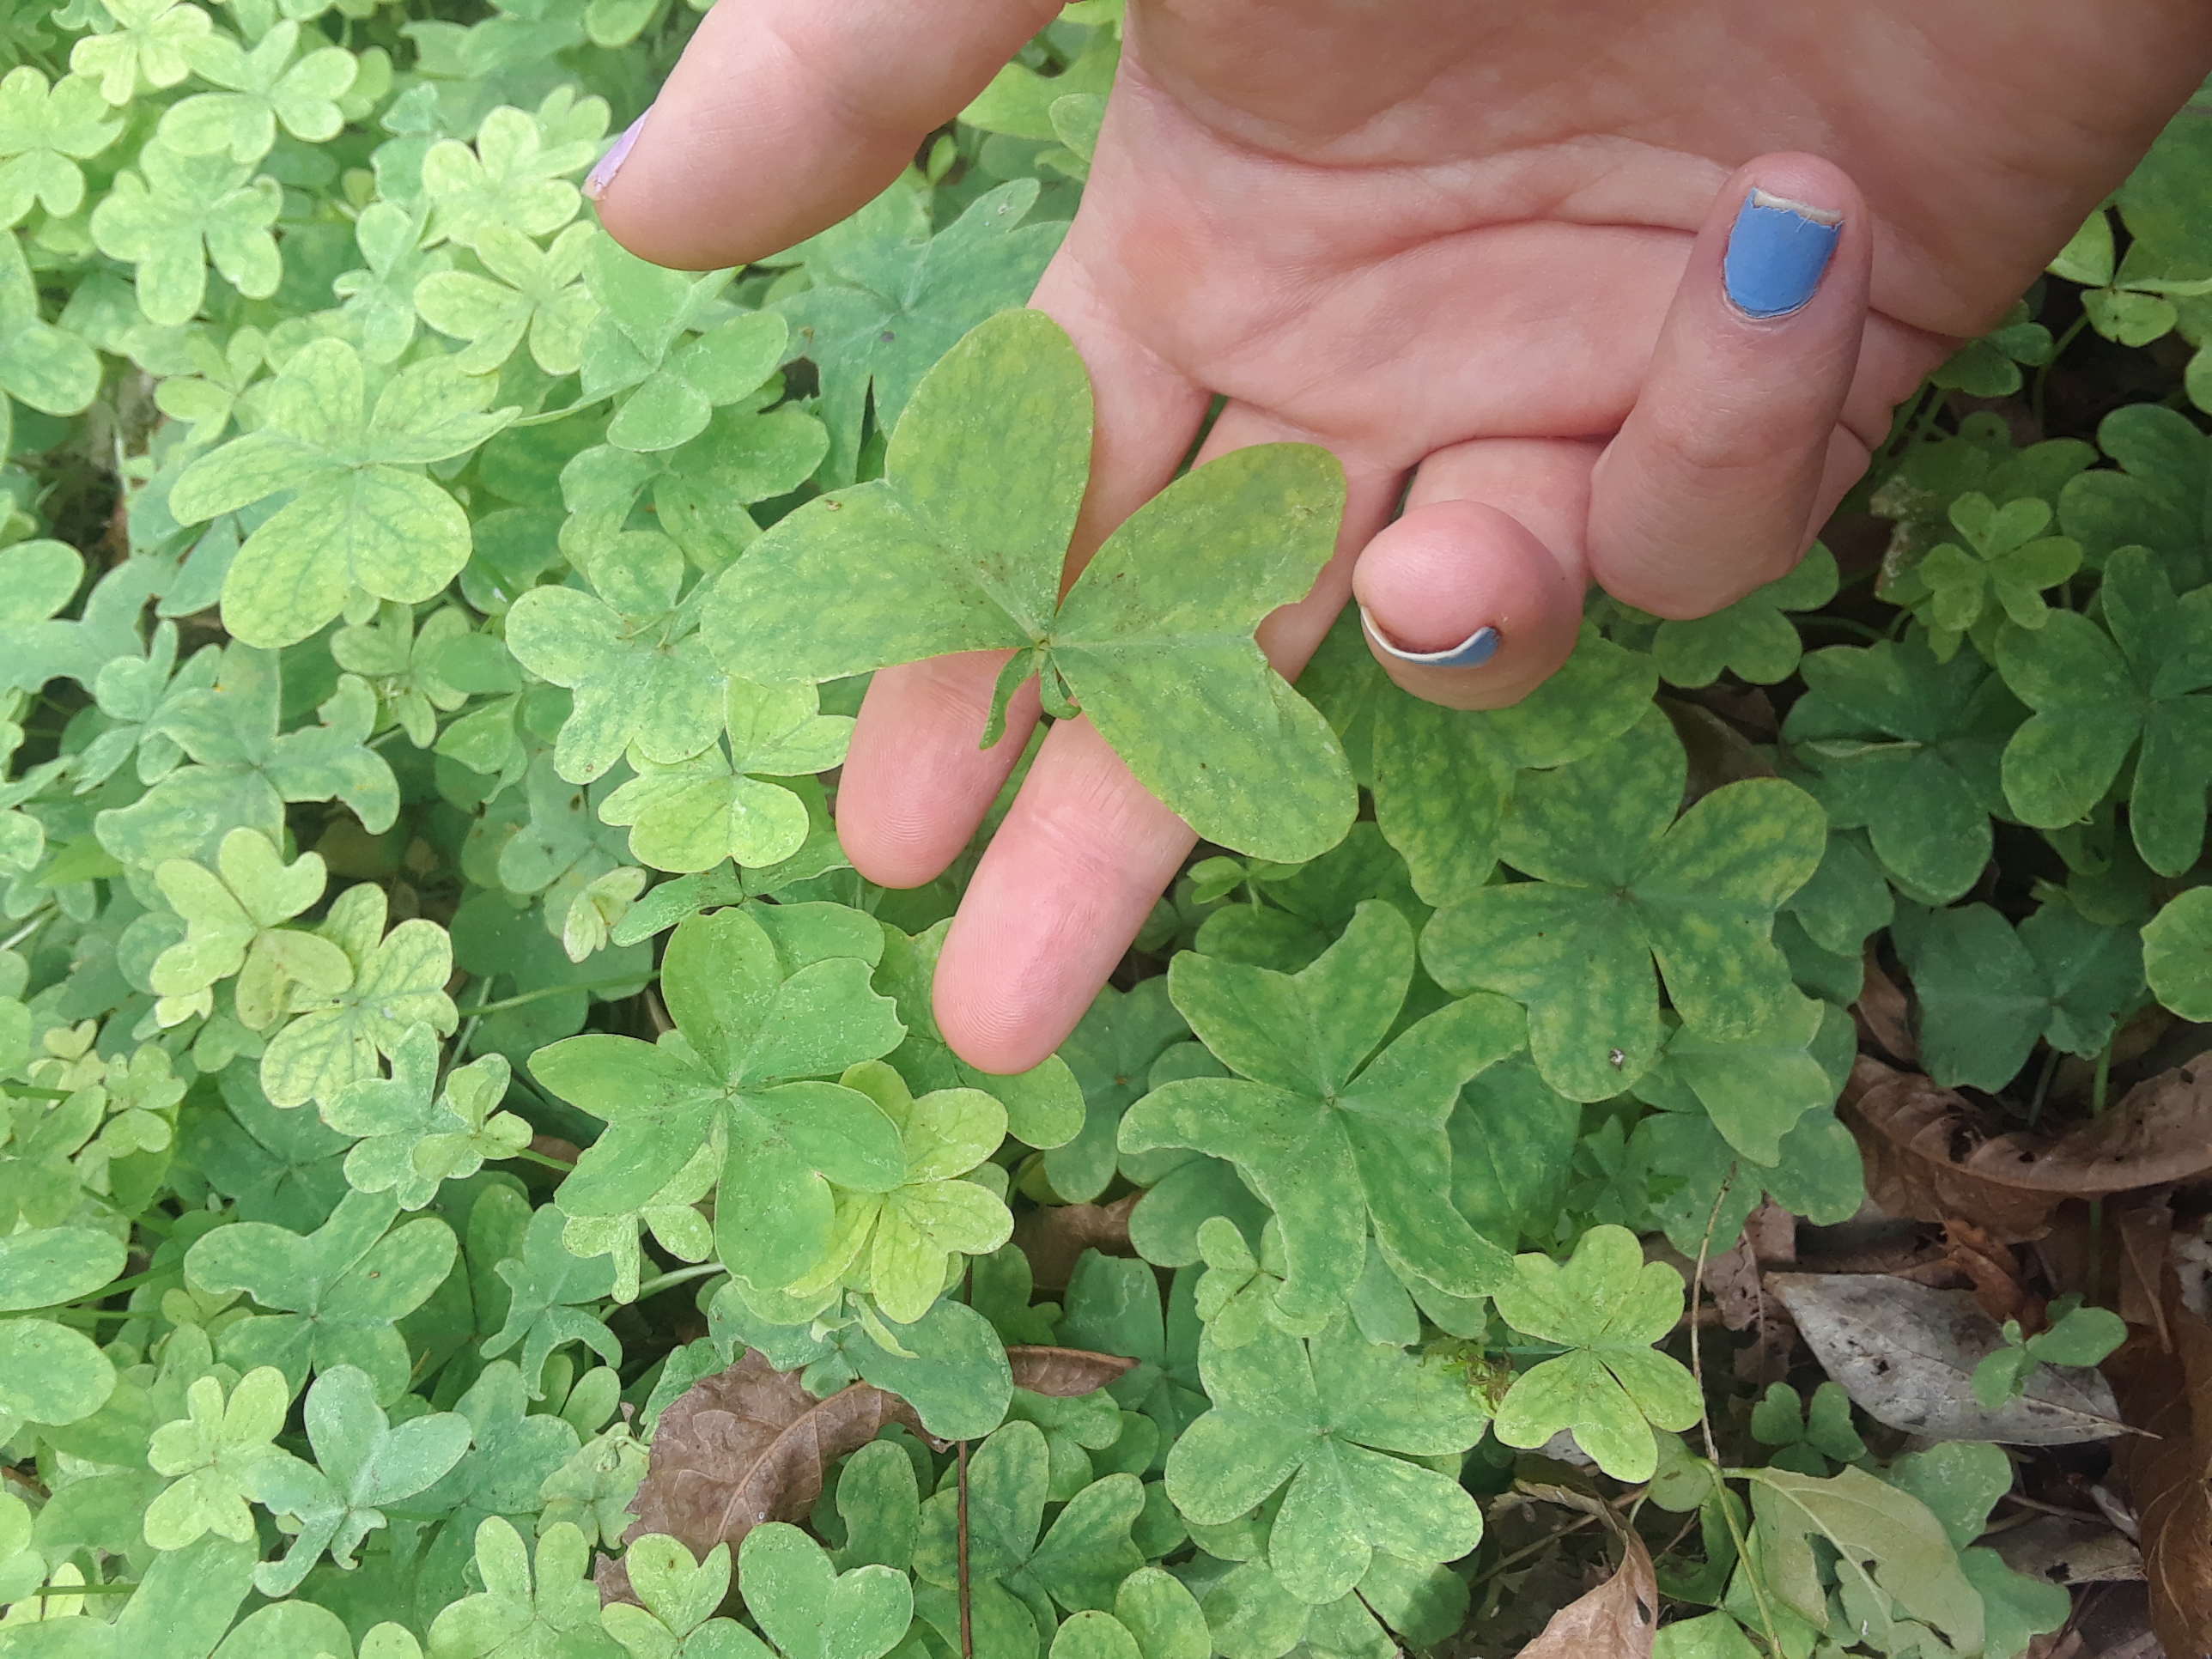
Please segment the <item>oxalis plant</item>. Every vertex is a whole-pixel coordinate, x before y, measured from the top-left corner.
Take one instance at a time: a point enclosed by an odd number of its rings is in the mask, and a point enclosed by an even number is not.
[[[1329,555],[1342,481],[1323,452],[1267,445],[1189,470],[1060,586],[1091,446],[1089,384],[1066,337],[1024,304],[1076,204],[1120,44],[1110,0],[1072,5],[884,196],[809,242],[743,271],[647,267],[582,218],[576,180],[651,94],[696,20],[665,0],[538,0],[496,9],[361,0],[76,0],[0,15],[0,1656],[336,1659],[1204,1659],[1485,1650],[1542,1622],[1486,1517],[1565,1492],[1657,1559],[1662,1654],[2019,1654],[2067,1605],[1977,1541],[2014,1471],[1986,1443],[1905,1452],[1832,1382],[1752,1394],[1692,1341],[1684,1267],[1728,1249],[1757,1206],[1840,1223],[1866,1196],[1860,1145],[1837,1111],[1875,975],[1910,977],[1927,1074],[2046,1125],[2100,1109],[2120,1034],[2212,1016],[2203,817],[2212,767],[2212,124],[2184,118],[2000,331],[1966,349],[1905,413],[1851,508],[1889,521],[1880,565],[1827,552],[1713,618],[1663,623],[1596,598],[1565,669],[1516,708],[1460,714],[1398,692],[1346,618],[1293,691],[1252,641]],[[978,1073],[943,1042],[927,991],[963,874],[889,893],[849,869],[829,805],[867,671],[943,652],[1012,649],[981,744],[1030,675],[1055,719],[1082,714],[1207,842],[1063,1052],[1021,1076]],[[2157,390],[2079,436],[2026,442],[1990,408],[2039,409],[2046,364],[2105,342]],[[2112,1343],[2095,1308],[2005,1341],[1979,1385],[1999,1401]]]

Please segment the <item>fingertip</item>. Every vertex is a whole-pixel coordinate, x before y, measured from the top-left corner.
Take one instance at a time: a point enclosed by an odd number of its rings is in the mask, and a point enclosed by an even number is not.
[[[1470,501],[1436,501],[1413,507],[1370,540],[1354,570],[1352,592],[1361,605],[1370,648],[1391,678],[1413,695],[1455,708],[1495,708],[1515,702],[1559,667],[1573,647],[1580,617],[1581,588],[1549,550],[1517,520],[1497,507]]]

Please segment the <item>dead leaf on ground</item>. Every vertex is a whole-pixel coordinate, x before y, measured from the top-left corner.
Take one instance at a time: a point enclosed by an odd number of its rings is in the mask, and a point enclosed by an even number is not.
[[[2212,1328],[2176,1299],[2165,1311],[2173,1351],[2161,1353],[2152,1339],[2140,1334],[2106,1363],[2119,1384],[2129,1422],[2147,1431],[2115,1448],[2115,1461],[2134,1501],[2154,1629],[2168,1655],[2212,1653]]]
[[[664,1409],[655,1431],[647,1474],[629,1509],[638,1517],[624,1533],[624,1543],[649,1534],[671,1534],[701,1558],[720,1541],[737,1546],[751,1528],[768,1520],[799,1522],[811,1512],[831,1462],[873,1440],[884,1427],[897,1422],[920,1434],[922,1426],[913,1409],[896,1395],[860,1382],[818,1401],[803,1388],[798,1373],[778,1373],[757,1351],[748,1350],[734,1367],[701,1379]],[[604,1601],[635,1600],[620,1562],[602,1557],[594,1571]]]
[[[1908,1000],[1902,990],[1881,966],[1874,943],[1869,942],[1863,957],[1863,978],[1860,996],[1852,1011],[1863,1040],[1869,1039],[1896,1060],[1907,1064],[1917,1063],[1919,1057],[1917,1042],[1910,1023]]]
[[[1096,1392],[1134,1368],[1138,1362],[1133,1358],[1056,1346],[1022,1345],[1006,1348],[1014,1386],[1035,1393],[1061,1397],[1073,1397]]]
[[[1144,1194],[1134,1191],[1108,1205],[1087,1203],[1042,1206],[1017,1219],[1012,1240],[1028,1258],[1036,1290],[1055,1296],[1065,1291],[1077,1261],[1085,1249],[1096,1249],[1106,1255],[1133,1256],[1135,1253],[1130,1241],[1129,1214]]]
[[[2042,1300],[2031,1295],[2021,1280],[2020,1266],[2010,1248],[1971,1221],[1954,1218],[1945,1222],[1946,1261],[1970,1279],[1977,1303],[1993,1320],[2020,1319],[2030,1335],[2041,1329],[2044,1321]]]
[[[2106,1437],[2124,1431],[2111,1388],[2094,1369],[2042,1366],[2030,1377],[2027,1395],[1989,1412],[1974,1399],[1971,1378],[1978,1361],[2002,1345],[2002,1331],[1966,1292],[1934,1290],[1889,1275],[1772,1274],[1767,1287],[1782,1299],[1823,1368],[1868,1414],[1889,1426],[1939,1439],[1985,1441],[2019,1444],[2059,1444]]]
[[[2137,1085],[2110,1110],[2056,1137],[2006,1131],[1963,1096],[1916,1073],[1898,1073],[1862,1056],[1841,1111],[1862,1144],[1869,1191],[1885,1211],[1933,1222],[1964,1217],[1987,1230],[1998,1243],[2018,1243],[2035,1236],[2067,1198],[2093,1198],[2181,1182],[2212,1170],[2212,1060],[2194,1061]]]
[[[2166,1268],[2172,1238],[2173,1214],[2170,1201],[2162,1195],[2151,1201],[2135,1204],[2118,1211],[2114,1220],[2121,1246],[2118,1311],[2127,1323],[2148,1327],[2162,1352],[2172,1352],[2172,1341],[2166,1316],[2167,1288]]]
[[[1649,1659],[1653,1650],[1659,1601],[1653,1565],[1644,1542],[1601,1500],[1571,1502],[1571,1506],[1596,1515],[1622,1547],[1621,1565],[1606,1582],[1559,1610],[1534,1639],[1521,1650],[1517,1659]],[[1547,1488],[1533,1492],[1551,1501],[1569,1501]]]
[[[2097,1583],[2136,1582],[2142,1578],[2141,1554],[2136,1544],[2106,1522],[2069,1515],[2039,1515],[2019,1526],[2008,1528],[1990,1540],[2001,1559],[2014,1571],[2068,1589]]]

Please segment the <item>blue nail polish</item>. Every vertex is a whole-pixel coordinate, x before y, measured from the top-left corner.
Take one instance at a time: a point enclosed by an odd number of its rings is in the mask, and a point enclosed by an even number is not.
[[[1498,629],[1488,625],[1481,626],[1458,645],[1435,652],[1414,652],[1397,646],[1386,637],[1363,605],[1360,611],[1366,633],[1377,647],[1395,659],[1425,666],[1457,669],[1478,667],[1486,664],[1494,655],[1502,640]]]
[[[1798,310],[1812,299],[1841,237],[1841,216],[1756,189],[1747,196],[1731,231],[1723,263],[1724,286],[1729,300],[1746,315],[1759,320],[1781,317]]]

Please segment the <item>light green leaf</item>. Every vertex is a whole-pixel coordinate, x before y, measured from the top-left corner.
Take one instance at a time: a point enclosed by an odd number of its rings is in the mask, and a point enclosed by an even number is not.
[[[2148,983],[2162,1004],[2187,1020],[2212,1020],[2212,888],[2187,890],[2170,902],[2142,930],[2143,963]]]

